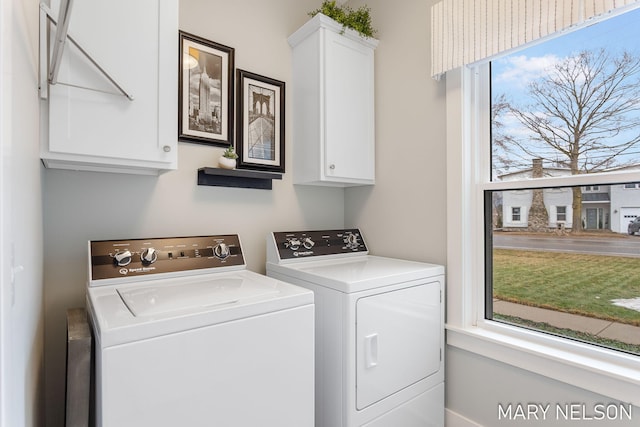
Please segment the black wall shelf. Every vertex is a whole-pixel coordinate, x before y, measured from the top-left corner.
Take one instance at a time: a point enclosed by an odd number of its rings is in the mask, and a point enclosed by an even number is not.
[[[205,167],[198,169],[198,185],[213,186],[218,186],[244,188],[265,189],[272,190],[272,180],[276,179],[281,180],[283,175],[279,173],[256,171],[234,169],[234,170],[218,168]]]

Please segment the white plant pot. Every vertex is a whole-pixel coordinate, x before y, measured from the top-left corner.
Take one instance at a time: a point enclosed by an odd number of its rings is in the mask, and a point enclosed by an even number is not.
[[[221,168],[228,169],[235,169],[236,167],[236,159],[232,159],[221,156],[219,159],[218,163]]]

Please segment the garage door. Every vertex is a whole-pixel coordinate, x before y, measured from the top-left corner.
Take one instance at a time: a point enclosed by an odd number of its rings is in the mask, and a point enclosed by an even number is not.
[[[640,208],[635,207],[633,208],[621,208],[620,211],[621,215],[620,224],[620,228],[619,232],[623,233],[627,232],[628,225],[632,220],[640,215]]]

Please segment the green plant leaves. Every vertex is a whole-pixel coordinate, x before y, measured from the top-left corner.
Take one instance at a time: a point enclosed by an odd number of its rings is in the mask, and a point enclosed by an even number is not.
[[[361,35],[365,37],[375,37],[376,31],[372,26],[369,6],[364,5],[355,10],[347,6],[344,7],[338,6],[334,0],[324,0],[320,8],[308,13],[312,17],[319,13],[327,16],[333,19],[347,28],[350,28],[356,31]]]

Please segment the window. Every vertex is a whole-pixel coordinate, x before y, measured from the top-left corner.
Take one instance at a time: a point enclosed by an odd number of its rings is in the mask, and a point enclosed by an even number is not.
[[[521,218],[520,217],[520,207],[513,207],[512,209],[511,216],[511,220],[514,222],[520,222]]]
[[[640,311],[633,308],[640,300],[640,259],[635,258],[640,244],[632,240],[627,251],[620,249],[614,256],[602,249],[610,241],[627,235],[629,224],[623,217],[625,210],[640,209],[640,201],[627,193],[611,191],[612,186],[600,184],[602,177],[623,167],[640,169],[640,116],[635,101],[640,95],[640,55],[632,53],[634,41],[622,45],[623,35],[615,31],[631,18],[640,20],[640,12],[634,12],[503,57],[491,63],[491,182],[506,182],[499,191],[487,187],[484,197],[492,202],[485,213],[487,241],[485,266],[487,303],[484,318],[521,326],[609,348],[640,355],[640,348],[634,336],[625,337],[599,330],[595,334],[589,325],[600,321],[612,321],[620,325],[637,326],[640,335]],[[521,222],[518,236],[508,235],[514,228],[507,223],[501,228],[496,227],[494,211],[501,205],[512,206],[515,201],[520,207],[511,207],[511,223]],[[553,178],[557,185],[537,186],[534,181]],[[522,185],[529,186],[526,197],[515,195]],[[567,243],[567,233],[584,244]],[[595,240],[602,242],[594,248],[586,246]],[[572,217],[567,217],[567,206],[572,206]],[[612,83],[619,89],[603,90]],[[570,315],[579,319],[574,324]],[[576,185],[579,177],[584,185]],[[605,100],[596,104],[592,99]]]
[[[570,56],[572,46],[586,46],[586,40],[596,42],[614,31],[601,25],[607,21],[562,36],[565,53],[552,47],[553,39],[494,61],[447,73],[447,163],[448,184],[453,190],[448,197],[448,344],[530,370],[597,393],[628,401],[630,393],[637,393],[637,381],[640,380],[640,352],[635,344],[621,348],[618,343],[597,340],[565,325],[555,326],[543,310],[541,317],[528,318],[523,306],[549,309],[548,303],[555,299],[561,306],[552,306],[551,313],[572,316],[583,302],[568,297],[588,290],[581,285],[586,282],[591,288],[589,302],[597,301],[604,310],[614,309],[628,318],[621,324],[631,326],[640,324],[640,312],[631,309],[631,301],[640,296],[637,258],[618,254],[581,254],[572,260],[566,256],[571,250],[560,250],[553,246],[568,241],[579,230],[585,235],[611,236],[611,242],[624,242],[640,253],[640,229],[630,234],[631,216],[640,214],[640,201],[620,198],[628,184],[640,182],[640,146],[630,144],[624,149],[622,147],[627,141],[614,142],[611,136],[593,142],[595,147],[584,159],[563,158],[560,150],[542,145],[545,136],[549,142],[562,135],[560,126],[550,120],[551,113],[535,107],[532,114],[517,116],[516,105],[522,112],[535,103],[525,96],[526,79],[544,76],[542,65]],[[597,273],[602,277],[605,262],[619,277],[629,273],[633,277],[616,288],[595,281]],[[630,31],[634,25],[623,24],[617,20],[640,20],[638,9],[610,19],[617,30]],[[635,81],[625,93],[639,97],[640,84]],[[598,317],[597,309],[589,306],[588,313],[578,313],[590,320]],[[580,272],[580,268],[601,265],[600,274],[591,270]],[[640,122],[637,116],[630,119],[628,131]],[[615,143],[619,148],[607,153],[606,143]],[[529,245],[513,242],[524,235]],[[619,40],[634,40],[633,37],[616,36],[615,46]],[[599,35],[580,35],[584,31],[597,31]],[[565,221],[565,228],[558,230],[557,221]],[[614,302],[628,303],[627,307],[615,305]],[[520,228],[516,227],[515,218],[520,217]],[[550,134],[537,134],[534,131],[550,131]],[[619,137],[631,135],[627,132],[619,132]],[[612,60],[602,63],[603,71]],[[533,128],[524,128],[527,119]],[[614,55],[616,50],[610,47],[608,54]],[[640,405],[640,397],[632,399]],[[627,77],[637,80],[639,75]]]
[[[565,222],[567,221],[566,212],[566,206],[557,206],[556,209],[556,221],[561,221]]]

